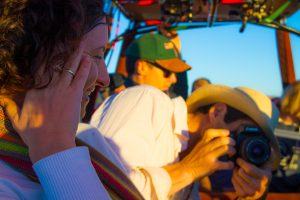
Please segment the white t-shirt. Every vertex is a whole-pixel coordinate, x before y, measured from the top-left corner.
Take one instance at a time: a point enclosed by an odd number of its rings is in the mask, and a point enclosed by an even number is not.
[[[146,199],[168,199],[168,195],[171,185],[171,180],[167,172],[161,167],[178,161],[178,153],[185,149],[188,140],[187,115],[187,110],[185,102],[181,97],[172,100],[165,94],[159,90],[150,86],[143,85],[129,88],[107,99],[96,111],[92,117],[90,124],[98,128],[101,134],[103,134],[114,151],[130,172],[135,172],[128,175]]]

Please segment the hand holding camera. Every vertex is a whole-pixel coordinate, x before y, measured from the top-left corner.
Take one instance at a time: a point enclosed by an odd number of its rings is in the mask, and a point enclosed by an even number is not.
[[[202,178],[209,175],[213,173],[217,170],[224,170],[233,169],[233,163],[230,161],[225,162],[221,162],[218,158],[222,155],[226,154],[230,155],[234,155],[236,153],[234,147],[235,143],[233,139],[229,137],[229,131],[224,129],[209,129],[205,131],[202,139],[200,140],[190,153],[181,160],[180,164],[182,167],[182,171],[189,172],[194,180],[198,178]]]
[[[236,150],[237,154],[232,158],[234,161],[239,157],[246,161],[259,167],[263,165],[269,160],[271,152],[271,149],[268,138],[265,135],[258,127],[249,127],[249,126],[244,128],[241,132],[231,132],[230,137],[234,139],[236,142]]]
[[[264,194],[270,180],[272,176],[271,171],[272,160],[274,160],[271,147],[268,139],[262,131],[257,127],[245,127],[242,131],[238,132],[232,132],[229,137],[233,138],[236,142],[236,155],[230,159],[234,160],[236,166],[233,172],[232,181],[237,195],[242,198],[251,199],[256,199],[261,198]]]

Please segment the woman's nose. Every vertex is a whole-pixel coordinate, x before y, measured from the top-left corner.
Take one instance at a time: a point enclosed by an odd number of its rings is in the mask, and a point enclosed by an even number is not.
[[[104,61],[100,64],[99,65],[99,71],[97,80],[97,84],[101,87],[105,87],[109,86],[109,82],[110,82],[109,76],[108,74],[106,65]]]

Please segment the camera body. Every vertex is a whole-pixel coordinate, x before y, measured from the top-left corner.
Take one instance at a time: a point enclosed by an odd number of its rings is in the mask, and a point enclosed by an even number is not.
[[[240,132],[231,132],[230,137],[233,138],[236,142],[236,155],[232,158],[234,162],[238,156],[239,157],[250,163],[251,163],[257,166],[261,166],[270,159],[271,149],[269,142],[269,140],[261,130],[257,127],[251,127],[247,126]]]

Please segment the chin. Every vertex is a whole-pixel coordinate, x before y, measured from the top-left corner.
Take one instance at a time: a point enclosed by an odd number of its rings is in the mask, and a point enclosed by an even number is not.
[[[80,117],[82,119],[85,117],[86,113],[86,111],[85,110],[81,110]]]

